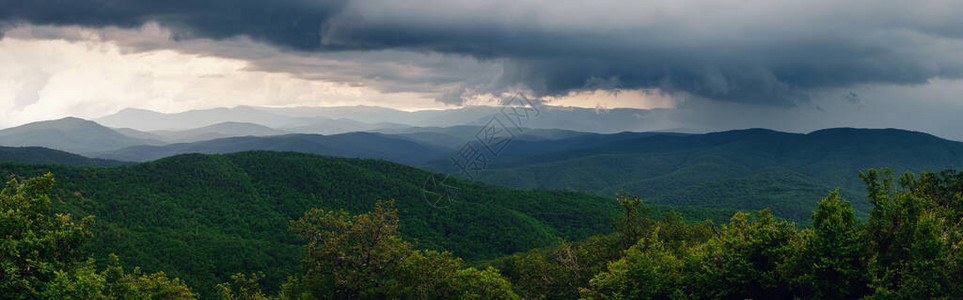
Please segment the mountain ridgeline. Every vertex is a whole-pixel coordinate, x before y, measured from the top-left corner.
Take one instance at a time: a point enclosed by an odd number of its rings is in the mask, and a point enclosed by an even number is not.
[[[241,122],[258,124],[295,133],[312,133],[329,134],[409,127],[447,127],[465,125],[482,126],[493,117],[502,114],[503,106],[468,106],[459,108],[439,110],[403,111],[383,107],[363,106],[271,108],[267,107],[240,106],[231,108],[218,108],[172,113],[162,113],[137,109],[125,109],[117,113],[96,119],[98,123],[117,128],[131,128],[143,131],[192,129],[225,122]],[[605,110],[569,107],[539,106],[538,117],[530,120],[526,125],[532,128],[557,129],[609,133],[628,131],[650,131],[667,129],[658,121],[665,118],[666,110],[655,109],[651,110],[622,108]]]
[[[485,182],[522,188],[577,190],[602,195],[612,195],[618,192],[627,192],[645,197],[648,203],[751,210],[771,208],[776,215],[802,222],[808,220],[817,200],[828,191],[839,188],[844,197],[857,200],[865,188],[855,173],[870,168],[889,167],[899,172],[963,168],[963,143],[941,139],[924,133],[890,129],[858,129],[840,128],[816,131],[808,134],[796,134],[757,129],[694,135],[656,134],[612,141],[601,140],[578,149],[567,149],[496,159],[476,178]],[[425,166],[430,170],[457,173],[448,162],[439,161]],[[858,215],[864,216],[870,205],[858,200],[854,205]],[[532,146],[524,141],[510,145],[506,152],[510,152],[517,144],[522,148]]]
[[[835,128],[800,134],[755,129],[699,134],[655,132],[626,132],[609,134],[527,128],[515,135],[497,158],[488,160],[474,179],[494,184],[527,189],[561,189],[585,192],[607,197],[626,192],[645,197],[649,203],[737,210],[755,210],[770,208],[778,216],[806,223],[820,196],[838,187],[842,196],[852,199],[861,195],[862,183],[852,175],[869,168],[890,167],[899,172],[963,168],[963,143],[941,139],[924,133],[892,129],[867,129]],[[479,125],[462,125],[442,127],[409,127],[418,124],[453,124],[457,118],[440,112],[411,113],[373,108],[272,109],[248,107],[170,114],[130,110],[101,120],[118,126],[135,125],[138,116],[156,127],[206,125],[197,129],[141,131],[127,128],[111,129],[92,122],[73,118],[35,123],[0,131],[0,145],[41,146],[81,153],[100,159],[143,162],[186,153],[220,154],[254,150],[289,151],[353,158],[382,159],[455,176],[465,176],[451,161],[467,143],[477,142],[484,127]],[[303,133],[285,134],[324,123],[333,126],[344,118],[341,126],[367,128],[373,131],[325,135]],[[500,112],[497,108],[479,107],[448,111],[468,124]],[[864,217],[870,207],[866,202],[854,202],[857,215]],[[563,111],[545,109],[539,119],[563,115]],[[103,166],[104,160],[90,160],[83,165]],[[381,124],[366,112],[385,116]],[[59,163],[54,160],[25,160],[21,162]],[[253,123],[259,120],[284,130]],[[67,159],[64,164],[77,165],[78,159]],[[310,130],[323,132],[333,128],[316,128]],[[189,142],[168,144],[176,140]]]
[[[442,156],[442,149],[427,146],[408,140],[378,133],[356,132],[333,135],[301,134],[292,134],[262,137],[249,136],[224,138],[190,143],[181,143],[158,146],[145,145],[129,147],[122,149],[100,153],[96,157],[107,159],[126,161],[148,161],[186,153],[220,154],[256,150],[287,151],[344,157],[380,159],[407,164],[417,164],[437,159]]]
[[[160,141],[133,137],[103,126],[94,122],[70,117],[63,119],[30,123],[21,126],[0,130],[0,146],[36,146],[50,148],[85,155],[137,145],[151,145],[164,144]]]
[[[104,167],[125,165],[130,163],[111,160],[90,158],[75,154],[57,150],[41,147],[4,147],[0,146],[0,162],[8,162],[30,164],[62,165],[65,166],[99,166]]]

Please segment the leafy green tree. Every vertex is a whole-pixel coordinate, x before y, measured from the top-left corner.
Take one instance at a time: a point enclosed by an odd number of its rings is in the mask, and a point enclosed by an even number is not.
[[[300,219],[292,222],[290,230],[306,240],[304,264],[306,272],[303,276],[293,277],[282,286],[281,298],[296,299],[416,298],[425,299],[510,299],[517,298],[511,288],[511,284],[494,269],[461,268],[463,261],[446,252],[413,250],[410,244],[402,240],[397,231],[399,225],[396,211],[393,207],[393,201],[379,202],[370,213],[352,216],[343,211],[326,211],[322,209],[312,209]]]
[[[83,259],[82,246],[92,235],[93,217],[86,217],[79,223],[73,222],[71,216],[66,214],[50,215],[51,200],[48,196],[55,181],[51,173],[43,176],[29,179],[22,184],[13,178],[0,193],[0,277],[0,295],[16,299],[108,299],[191,299],[195,297],[180,279],[168,279],[164,273],[143,274],[137,269],[131,274],[124,274],[123,269],[117,265],[117,258],[113,256],[113,265],[101,273],[97,273],[93,259]]]
[[[89,260],[84,260],[80,248],[91,236],[92,217],[87,217],[75,224],[70,215],[61,214],[50,215],[51,200],[48,196],[54,183],[53,175],[48,173],[41,177],[29,179],[21,184],[15,179],[10,180],[0,194],[0,233],[2,237],[0,241],[0,294],[26,298],[49,297],[80,298],[93,297],[104,287],[104,280],[94,272]]]
[[[597,298],[626,297],[630,298],[669,297],[681,290],[681,264],[690,256],[690,245],[702,244],[712,237],[711,223],[687,224],[681,215],[668,210],[660,221],[652,220],[648,218],[648,209],[640,198],[620,193],[618,201],[622,210],[621,217],[614,222],[619,231],[615,234],[600,236],[577,242],[562,242],[560,246],[544,249],[539,249],[501,259],[494,262],[513,283],[516,291],[526,299],[575,299],[580,297]],[[668,277],[645,277],[641,270],[657,270],[664,262],[666,269],[654,271]],[[639,237],[631,247],[622,248],[630,237]],[[680,275],[676,278],[670,278],[671,274]],[[648,279],[666,279],[657,282]]]
[[[786,221],[779,221],[767,210],[763,210],[754,216],[740,212],[735,214],[727,225],[723,226],[720,235],[697,247],[692,259],[698,261],[698,269],[688,273],[695,277],[688,280],[691,290],[698,298],[753,298],[757,299],[770,298],[792,298],[791,281],[799,275],[793,274],[793,256],[801,246],[801,239],[793,224]]]
[[[500,275],[499,271],[491,267],[482,270],[473,268],[461,269],[457,271],[451,281],[451,290],[460,292],[453,298],[462,299],[520,299],[512,290],[511,284]],[[446,296],[437,299],[449,299]]]
[[[627,248],[635,244],[638,240],[642,238],[646,231],[653,223],[649,215],[650,211],[648,207],[643,204],[643,200],[639,197],[625,193],[621,193],[617,195],[617,201],[620,207],[621,214],[615,221],[615,226],[621,236],[623,243],[623,248]]]
[[[515,291],[525,299],[574,299],[579,297],[580,289],[587,287],[593,276],[603,270],[608,262],[618,259],[622,254],[621,239],[615,234],[603,235],[576,242],[562,241],[559,246],[531,251],[514,255],[492,262],[505,276],[511,280]]]
[[[379,202],[374,211],[364,214],[353,216],[344,211],[326,211],[322,209],[312,209],[299,220],[292,222],[291,231],[306,240],[304,263],[307,273],[294,290],[300,295],[328,298],[343,298],[374,297],[384,294],[388,279],[388,268],[399,263],[411,250],[411,246],[400,238],[397,231],[398,225],[397,212],[390,208],[394,203],[390,201],[386,203]]]
[[[860,175],[866,183],[870,202],[875,206],[870,215],[866,231],[868,269],[872,276],[870,286],[873,290],[872,298],[884,299],[891,298],[922,298],[945,297],[958,298],[962,296],[959,279],[963,272],[960,257],[963,253],[963,232],[960,227],[963,203],[963,176],[951,169],[938,174],[922,172],[919,178],[910,173],[903,174],[898,181],[899,185],[895,185],[892,172],[885,169],[881,171],[871,169]]]
[[[144,274],[139,268],[135,267],[132,273],[125,273],[123,267],[120,266],[119,259],[116,255],[110,255],[111,265],[102,274],[108,281],[108,290],[106,293],[109,298],[116,299],[193,299],[197,297],[187,286],[184,282],[177,278],[170,279],[164,272],[159,272],[148,274]]]
[[[428,299],[446,296],[453,297],[449,281],[461,267],[462,260],[454,257],[448,252],[441,252],[429,250],[415,250],[401,261],[393,270],[396,274],[390,284],[391,297],[396,298]]]
[[[627,250],[621,259],[610,264],[605,272],[600,273],[591,280],[592,289],[582,289],[583,297],[589,299],[686,299],[690,293],[686,292],[685,277],[686,271],[684,257],[677,257],[673,251],[668,250],[658,235],[657,229],[652,236],[641,239],[638,243]]]
[[[808,269],[800,285],[808,287],[810,296],[822,299],[847,299],[866,294],[868,282],[865,263],[862,259],[862,249],[864,240],[850,203],[839,198],[838,190],[834,190],[818,204],[818,208],[813,214],[813,228],[800,259]]]
[[[801,238],[791,223],[779,221],[766,209],[754,216],[739,212],[714,236],[707,240],[696,238],[685,239],[684,231],[705,232],[705,225],[698,224],[681,227],[674,222],[656,223],[653,230],[628,250],[621,259],[610,264],[604,272],[598,274],[591,282],[591,287],[582,291],[583,297],[594,299],[699,299],[792,298],[794,292],[790,284],[793,278],[798,277],[793,261],[801,246]],[[663,224],[668,228],[669,238],[664,238],[661,234]],[[701,233],[693,236],[703,237]]]
[[[227,300],[265,300],[270,299],[263,293],[259,282],[264,276],[264,272],[257,272],[248,276],[244,274],[240,273],[231,276],[233,283],[222,283],[215,286],[215,289],[222,299]]]
[[[392,275],[387,292],[388,298],[411,299],[512,299],[517,297],[512,290],[511,284],[495,269],[491,267],[480,270],[471,267],[463,269],[463,260],[454,257],[448,252],[441,252],[430,250],[414,250],[398,264],[392,268]]]

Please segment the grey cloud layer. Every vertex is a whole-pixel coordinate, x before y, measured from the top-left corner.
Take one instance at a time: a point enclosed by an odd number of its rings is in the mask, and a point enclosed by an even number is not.
[[[920,84],[934,78],[963,78],[963,20],[963,3],[956,1],[897,1],[891,0],[815,1],[549,1],[529,0],[453,1],[428,0],[280,1],[137,1],[127,0],[25,1],[0,0],[0,20],[33,24],[130,27],[153,21],[173,30],[177,39],[247,37],[286,49],[337,52],[349,57],[354,51],[391,50],[444,53],[504,62],[496,81],[479,80],[463,82],[461,88],[450,90],[442,100],[457,101],[464,93],[497,92],[521,84],[539,95],[557,95],[584,89],[651,88],[685,92],[712,99],[785,105],[806,100],[813,91],[872,83],[895,84]],[[425,85],[447,85],[456,72],[435,77],[419,76]],[[386,82],[407,80],[403,71],[380,72]],[[404,90],[411,82],[397,86],[385,83],[387,90]],[[428,69],[457,70],[457,66],[443,65]],[[380,52],[374,59],[397,57]]]
[[[176,29],[179,38],[185,39],[199,37],[219,39],[243,35],[259,40],[295,49],[310,50],[320,48],[320,32],[324,22],[339,12],[346,2],[338,0],[298,0],[276,1],[242,0],[84,0],[61,1],[55,0],[0,0],[0,19],[10,22],[26,22],[39,25],[75,25],[99,27],[111,26],[134,27],[153,21]]]

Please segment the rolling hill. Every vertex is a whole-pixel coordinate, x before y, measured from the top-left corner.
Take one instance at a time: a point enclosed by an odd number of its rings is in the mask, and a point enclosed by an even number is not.
[[[233,108],[219,108],[199,110],[194,110],[178,113],[161,113],[148,110],[128,108],[113,114],[96,119],[97,122],[106,126],[121,128],[131,128],[142,131],[173,130],[188,130],[226,122],[238,122],[259,124],[273,128],[278,128],[289,125],[292,121],[290,117],[271,113],[250,107],[241,106]]]
[[[75,154],[41,147],[0,147],[0,162],[6,162],[30,164],[62,165],[65,166],[98,166],[102,167],[119,166],[128,164],[124,162],[110,160],[89,158]]]
[[[369,211],[376,201],[394,199],[399,210],[402,234],[421,248],[446,249],[469,260],[486,259],[557,243],[560,236],[571,240],[610,232],[617,205],[611,198],[566,191],[526,191],[441,176],[399,164],[375,160],[335,158],[288,152],[245,152],[226,155],[183,155],[146,163],[114,168],[78,168],[0,163],[0,173],[26,177],[52,172],[58,182],[52,195],[56,210],[78,216],[95,215],[97,223],[94,238],[87,250],[103,263],[109,253],[116,253],[127,263],[141,266],[149,272],[162,270],[186,280],[201,291],[209,291],[213,284],[227,281],[233,272],[266,271],[266,286],[275,286],[298,268],[299,240],[287,232],[288,224],[310,208],[341,209],[354,213]],[[709,218],[723,220],[731,216],[731,211],[685,208],[685,212],[694,220]],[[443,182],[449,192],[445,198],[434,198],[441,190],[430,182]]]
[[[72,117],[62,119],[36,122],[11,128],[0,130],[0,146],[36,146],[50,148],[80,154],[87,154],[119,149],[135,145],[154,144],[163,144],[159,141],[136,138],[121,133],[94,122]]]
[[[963,143],[945,140],[923,133],[891,129],[863,129],[837,128],[817,131],[807,134],[786,133],[761,129],[740,130],[705,134],[685,134],[660,132],[603,134],[546,129],[527,129],[512,140],[510,145],[495,159],[490,161],[478,179],[489,183],[528,189],[565,189],[607,196],[623,191],[643,196],[652,203],[744,210],[772,209],[777,215],[805,223],[818,200],[831,190],[839,188],[844,197],[853,200],[858,214],[865,214],[869,205],[861,200],[863,186],[856,173],[869,168],[890,167],[898,172],[963,168]],[[227,153],[251,150],[293,151],[335,156],[384,159],[450,174],[459,175],[450,159],[464,143],[474,140],[481,127],[477,126],[386,128],[383,133],[353,133],[327,136],[311,135],[230,138],[192,143],[157,146],[138,146],[100,154],[95,157],[118,160],[145,161],[185,153]]]
[[[143,131],[166,130],[181,130],[201,127],[224,122],[247,122],[298,133],[313,133],[330,134],[364,130],[393,129],[405,127],[448,127],[466,125],[481,126],[494,117],[506,118],[505,106],[467,106],[449,109],[437,110],[403,111],[389,108],[369,106],[317,107],[296,107],[280,108],[245,106],[228,108],[215,108],[172,113],[163,113],[139,109],[124,109],[114,114],[95,119],[100,123],[110,127],[131,128]],[[525,122],[524,127],[544,129],[558,129],[602,133],[614,133],[626,131],[656,131],[677,128],[680,124],[673,123],[668,116],[668,111],[663,109],[597,109],[540,105],[537,111],[531,111]]]
[[[96,154],[95,157],[126,161],[148,161],[181,154],[190,153],[220,154],[256,150],[289,151],[335,156],[382,159],[416,166],[452,155],[465,143],[476,139],[476,134],[483,128],[479,126],[456,126],[452,127],[414,128],[384,130],[392,134],[385,134],[374,132],[356,132],[331,135],[297,134],[258,137],[252,136],[223,138],[187,143],[180,143],[165,145],[142,145]],[[504,152],[503,157],[524,156],[566,150],[587,148],[599,144],[664,133],[639,133],[599,134],[547,129],[526,129],[524,133],[516,135],[512,142],[512,151]]]
[[[651,203],[751,210],[770,208],[778,215],[805,222],[817,203],[829,190],[840,188],[843,196],[852,200],[857,211],[864,214],[870,205],[861,200],[864,186],[856,173],[869,168],[889,167],[900,173],[906,171],[938,170],[963,167],[963,143],[941,139],[924,133],[890,129],[861,129],[839,128],[816,131],[808,134],[797,134],[758,129],[732,131],[696,135],[656,134],[613,141],[601,141],[589,147],[525,155],[500,157],[489,165],[478,179],[491,183],[530,189],[568,189],[608,196],[621,191],[643,196]],[[424,165],[433,170],[454,173],[449,164],[440,161]],[[516,151],[514,142],[505,152]]]
[[[291,134],[287,135],[262,137],[233,137],[190,143],[182,143],[158,146],[137,146],[93,155],[100,158],[127,161],[148,161],[181,154],[191,153],[219,154],[255,150],[288,151],[354,158],[370,158],[410,164],[416,164],[440,158],[443,154],[442,150],[426,146],[407,140],[375,133],[356,132],[336,135]]]
[[[150,131],[151,134],[161,137],[164,141],[176,143],[193,142],[216,139],[219,138],[249,136],[263,136],[282,135],[290,133],[286,131],[274,129],[269,127],[253,123],[235,122],[224,122],[198,128],[183,130],[166,130]]]

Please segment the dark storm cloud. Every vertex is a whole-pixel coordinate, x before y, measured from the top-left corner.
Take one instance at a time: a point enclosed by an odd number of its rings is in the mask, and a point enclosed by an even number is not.
[[[120,27],[134,27],[153,21],[175,29],[178,38],[188,39],[197,37],[219,39],[242,35],[289,48],[304,50],[319,49],[321,28],[327,19],[337,14],[345,3],[340,0],[280,0],[276,1],[244,0],[75,0],[68,1],[49,0],[1,0],[0,19],[7,22],[24,22],[39,25],[75,25],[97,27],[115,26]]]
[[[472,55],[477,58],[506,57],[512,59],[500,81],[503,86],[521,82],[539,95],[559,95],[571,91],[606,87],[626,89],[659,88],[668,91],[681,91],[712,99],[787,105],[808,100],[811,91],[874,83],[906,85],[921,84],[936,77],[959,78],[963,73],[963,63],[959,60],[961,23],[951,12],[961,12],[961,5],[950,2],[927,11],[909,9],[884,1],[874,4],[886,10],[858,9],[862,4],[871,7],[874,3],[814,3],[804,11],[793,11],[791,7],[763,7],[758,1],[722,2],[744,8],[727,11],[723,8],[709,13],[696,7],[709,1],[678,1],[697,4],[678,15],[645,14],[647,6],[639,9],[638,19],[665,18],[652,23],[634,20],[630,8],[627,17],[606,20],[619,8],[618,2],[604,1],[584,5],[585,10],[569,9],[566,14],[542,16],[536,21],[502,21],[497,13],[511,13],[512,3],[505,1],[506,10],[497,10],[493,20],[444,12],[440,8],[428,13],[395,11],[399,16],[386,16],[370,12],[384,11],[361,5],[350,6],[348,11],[329,22],[324,44],[359,49],[382,48],[402,48]],[[585,23],[567,26],[565,18],[577,19],[579,15],[586,15],[602,24]],[[441,24],[428,24],[416,20],[429,18],[436,13]],[[607,4],[611,7],[594,14],[590,8]],[[421,1],[433,4],[423,7],[444,6],[440,1]],[[445,16],[464,18],[453,22]]]
[[[467,80],[460,89],[449,89],[438,100],[456,102],[472,93],[501,92],[521,84],[537,95],[560,95],[580,90],[657,88],[671,92],[684,92],[710,99],[783,105],[807,101],[813,91],[875,83],[905,85],[923,84],[934,78],[958,78],[963,76],[963,61],[960,57],[963,33],[963,5],[953,1],[777,1],[547,1],[531,0],[451,1],[429,0],[389,1],[223,1],[205,0],[183,1],[4,1],[0,21],[38,24],[130,27],[153,21],[173,30],[176,39],[246,37],[288,49],[344,52],[386,50],[444,53],[472,57],[486,62],[496,59],[505,66],[495,81]],[[388,72],[371,71],[389,91],[404,90],[411,84],[393,85],[389,81],[410,81],[399,68]],[[455,68],[439,66],[447,76],[420,76],[422,86],[451,86]],[[304,66],[287,66],[293,71]],[[262,66],[268,69],[284,66]]]

